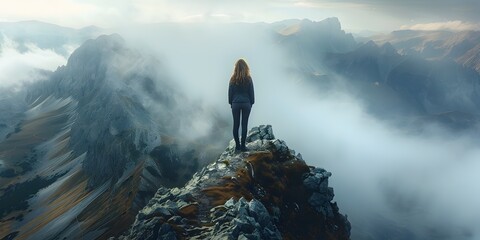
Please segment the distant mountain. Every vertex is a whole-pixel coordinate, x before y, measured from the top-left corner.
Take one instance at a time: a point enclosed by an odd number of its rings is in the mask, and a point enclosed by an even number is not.
[[[372,42],[368,42],[354,51],[343,54],[330,54],[326,63],[334,73],[340,73],[355,85],[360,82],[371,85],[364,91],[388,91],[390,94],[384,94],[382,101],[394,97],[404,102],[401,106],[408,105],[410,109],[419,114],[431,114],[450,111],[459,111],[475,113],[480,113],[480,92],[476,89],[480,88],[480,75],[474,71],[467,69],[452,61],[445,60],[441,61],[425,60],[417,56],[404,56],[397,54],[394,48],[388,42],[381,47]],[[386,109],[394,107],[394,105],[389,107],[385,106]]]
[[[464,54],[461,57],[457,58],[457,61],[461,63],[465,66],[475,69],[476,71],[480,73],[480,44],[477,44],[477,45],[469,50]]]
[[[280,34],[283,39],[278,43],[286,49],[305,79],[318,86],[319,91],[327,91],[339,88],[346,89],[364,102],[368,110],[379,118],[418,123],[418,119],[446,124],[454,122],[446,119],[437,122],[447,112],[459,112],[464,114],[449,115],[449,117],[456,116],[480,116],[480,74],[470,67],[477,62],[476,56],[477,32],[452,33],[448,32],[433,32],[399,31],[379,39],[361,44],[355,43],[351,35],[344,34],[339,25],[331,19],[322,24],[330,26],[321,31],[314,27],[304,29],[303,37],[297,36],[297,32],[287,29],[290,34]],[[456,129],[464,129],[476,126],[479,120],[459,119],[452,126]],[[308,38],[307,42],[301,41]]]
[[[355,48],[357,44],[354,40],[353,36],[341,29],[340,21],[336,18],[329,18],[317,22],[306,19],[300,20],[287,20],[273,23],[269,26],[281,35],[286,37],[280,40],[293,44],[306,44],[306,47],[317,46],[317,51],[328,52],[346,52]]]
[[[184,105],[186,101],[182,94],[170,84],[157,61],[145,58],[136,52],[126,48],[123,39],[117,35],[103,36],[86,42],[71,55],[66,66],[59,67],[49,79],[26,86],[22,106],[11,105],[13,101],[2,101],[4,109],[15,109],[17,115],[3,118],[3,124],[16,126],[0,142],[0,238],[12,239],[12,237],[41,239],[76,238],[105,238],[118,234],[132,222],[137,211],[143,207],[159,187],[180,186],[188,180],[194,172],[218,150],[210,145],[195,143],[182,139],[178,129],[187,127],[193,118],[189,114],[195,114],[195,104]],[[220,139],[212,133],[211,139]]]
[[[318,67],[323,60],[326,53],[345,53],[353,50],[358,46],[352,35],[342,30],[340,22],[337,18],[328,18],[324,20],[316,22],[307,19],[301,20],[290,20],[278,22],[271,24],[272,30],[277,33],[276,39],[283,48],[295,59],[294,64],[296,69],[301,69],[305,71],[309,71]]]
[[[381,44],[389,42],[398,49],[400,53],[408,55],[419,55],[424,58],[435,60],[453,60],[462,65],[473,69],[480,72],[480,31],[463,31],[459,32],[445,31],[426,31],[404,30],[399,31],[395,31],[387,35],[381,35],[372,37],[373,40]]]
[[[18,50],[23,51],[27,49],[27,44],[34,44],[43,49],[53,49],[58,53],[66,56],[67,53],[65,49],[64,50],[65,45],[76,45],[75,47],[81,44],[88,39],[96,37],[105,32],[105,30],[94,26],[85,27],[80,29],[77,29],[60,26],[53,24],[36,21],[23,21],[19,22],[0,22],[0,45],[4,42],[5,38],[9,38],[19,44]]]

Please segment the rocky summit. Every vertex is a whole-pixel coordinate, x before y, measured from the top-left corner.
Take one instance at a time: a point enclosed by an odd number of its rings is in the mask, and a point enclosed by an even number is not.
[[[183,188],[160,188],[146,206],[137,214],[134,224],[118,239],[349,239],[351,226],[346,216],[340,214],[336,203],[332,202],[334,195],[333,188],[328,186],[328,179],[332,174],[323,169],[309,166],[305,163],[300,154],[289,148],[283,140],[275,139],[271,125],[262,125],[249,130],[247,144],[248,152],[235,152],[235,144],[232,140],[227,148],[215,161],[196,173]]]

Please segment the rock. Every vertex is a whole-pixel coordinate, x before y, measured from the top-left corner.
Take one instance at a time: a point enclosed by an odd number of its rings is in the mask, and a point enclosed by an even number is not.
[[[228,236],[229,239],[239,239],[243,238],[250,239],[282,239],[279,231],[273,223],[273,220],[263,204],[259,201],[255,199],[248,201],[242,197],[237,201],[232,198],[227,201],[224,206],[226,210],[226,214],[223,214],[221,217],[212,219],[215,222],[221,222],[222,224],[221,228],[214,235],[219,235]]]
[[[158,232],[158,239],[167,240],[177,240],[177,239],[176,235],[174,231],[169,224],[165,224],[165,223],[161,225]]]
[[[328,179],[332,174],[323,169],[319,168],[315,168],[310,170],[310,172],[304,175],[303,184],[310,190],[314,192],[308,200],[309,203],[314,207],[316,211],[327,217],[333,217],[333,211],[330,203],[334,197],[334,192],[332,187],[328,187]]]
[[[271,140],[275,139],[271,125],[261,125],[257,127],[254,127],[248,132],[246,141],[248,142],[252,142],[258,140]]]
[[[331,175],[331,173],[326,171],[326,170],[320,168],[316,168],[304,176],[304,178],[303,182],[306,187],[311,190],[315,191],[319,191],[328,187],[328,179]]]
[[[268,224],[270,219],[267,217],[271,217],[270,216],[267,210],[261,202],[255,199],[254,199],[249,202],[249,214],[254,217],[258,220],[259,224],[264,226]]]
[[[139,212],[133,225],[120,239],[173,239],[177,238],[196,239],[282,239],[283,237],[295,239],[349,239],[350,227],[348,220],[340,214],[337,205],[331,202],[334,196],[333,188],[328,187],[328,179],[332,174],[323,169],[310,167],[290,149],[283,140],[275,139],[270,125],[262,125],[249,130],[247,142],[248,152],[235,152],[233,140],[219,158],[195,174],[184,187],[170,189],[160,188],[144,209]]]
[[[322,193],[314,192],[308,201],[312,206],[314,206],[317,211],[327,217],[333,217],[333,212],[330,203],[331,200],[333,200],[333,191],[332,189],[332,193]]]

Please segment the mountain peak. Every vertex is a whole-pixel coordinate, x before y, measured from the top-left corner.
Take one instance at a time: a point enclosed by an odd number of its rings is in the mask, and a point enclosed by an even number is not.
[[[218,153],[217,148],[196,143],[191,145],[190,140],[180,139],[179,130],[189,122],[179,123],[179,118],[194,119],[195,112],[186,113],[174,99],[183,99],[183,104],[199,109],[172,86],[158,63],[127,47],[120,35],[104,35],[83,44],[71,56],[67,65],[59,68],[46,79],[26,85],[25,96],[19,95],[18,99],[24,98],[26,102],[16,123],[5,141],[0,142],[1,167],[0,172],[2,181],[11,187],[7,194],[0,194],[0,200],[9,204],[1,204],[0,215],[2,224],[9,227],[0,232],[0,238],[37,239],[80,239],[85,237],[89,239],[105,239],[111,236],[117,236],[131,224],[139,209],[143,208],[160,186],[182,186],[193,174],[204,160]],[[214,141],[214,137],[204,136]]]
[[[376,54],[378,54],[379,53],[381,49],[380,48],[374,41],[370,40],[359,47],[356,51],[357,52],[369,55]]]
[[[381,46],[381,50],[383,54],[388,55],[398,55],[398,53],[394,46],[389,42],[387,42]]]
[[[109,35],[101,35],[95,39],[88,40],[77,49],[73,52],[68,61],[67,65],[73,64],[77,63],[79,59],[89,58],[103,54],[112,52],[117,51],[123,47],[125,43],[124,39],[120,35],[116,34]],[[100,62],[94,62],[92,63],[98,65]]]
[[[116,33],[111,35],[103,35],[87,41],[74,51],[68,60],[67,65],[54,72],[50,81],[39,83],[28,92],[29,100],[42,99],[51,96],[55,98],[62,99],[71,97],[77,104],[76,117],[71,129],[72,135],[71,147],[76,154],[87,153],[83,166],[84,171],[89,177],[89,186],[97,186],[107,181],[115,182],[120,178],[128,161],[133,161],[132,152],[144,152],[154,147],[147,144],[157,137],[153,130],[157,128],[150,118],[148,112],[141,103],[144,96],[133,89],[140,87],[146,82],[151,82],[150,88],[154,89],[157,83],[153,83],[149,74],[139,75],[135,64],[143,58],[137,53],[127,48],[122,37]],[[119,147],[114,141],[122,142],[123,147]],[[110,163],[106,163],[105,159],[111,159]],[[133,85],[138,83],[140,86]]]
[[[299,24],[303,27],[306,28],[319,28],[317,27],[326,28],[332,30],[341,30],[341,24],[338,18],[336,17],[330,17],[332,18],[327,18],[323,20],[319,21],[313,21],[309,19],[305,19],[301,20]]]
[[[331,18],[327,18],[319,22],[322,22],[330,24],[339,28],[340,29],[341,29],[341,25],[340,20],[336,17],[329,17]]]
[[[182,188],[167,189],[160,188],[144,209],[140,211],[130,230],[119,239],[175,239],[175,237],[205,239],[323,239],[329,237],[335,239],[349,239],[350,231],[350,224],[345,216],[341,215],[336,204],[331,202],[334,196],[332,187],[328,187],[328,179],[332,174],[323,169],[310,167],[303,161],[301,155],[289,148],[284,141],[275,138],[270,125],[261,125],[250,130],[247,139],[248,152],[236,153],[233,139],[218,159],[195,174],[191,180]]]
[[[274,23],[273,26],[276,31],[285,36],[296,34],[302,32],[307,32],[312,31],[316,32],[320,31],[321,32],[328,31],[332,33],[341,32],[341,25],[339,19],[335,17],[327,18],[323,20],[319,21],[313,21],[309,19],[304,19],[300,20],[298,19],[294,19],[286,20]]]

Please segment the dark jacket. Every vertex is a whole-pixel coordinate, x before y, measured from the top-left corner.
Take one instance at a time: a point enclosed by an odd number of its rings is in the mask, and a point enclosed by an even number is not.
[[[236,103],[249,103],[253,105],[255,100],[254,97],[254,91],[253,82],[251,79],[245,84],[234,84],[230,83],[229,86],[228,98],[229,104]]]

